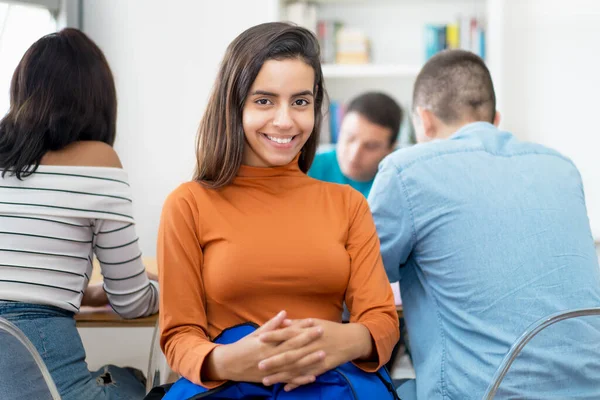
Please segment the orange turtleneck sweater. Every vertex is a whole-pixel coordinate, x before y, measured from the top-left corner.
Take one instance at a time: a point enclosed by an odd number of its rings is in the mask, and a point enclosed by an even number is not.
[[[172,369],[195,383],[208,387],[217,386],[218,382],[201,382],[200,373],[205,358],[217,344],[210,343],[223,329],[249,321],[261,325],[284,308],[292,319],[317,318],[341,322],[342,304],[345,300],[351,313],[350,321],[364,324],[372,334],[378,357],[378,363],[357,362],[358,366],[368,371],[375,371],[389,360],[393,347],[399,338],[398,322],[393,295],[381,261],[378,237],[367,202],[361,194],[348,186],[318,181],[307,176],[298,168],[297,159],[285,166],[272,168],[242,166],[233,183],[219,190],[206,189],[196,182],[184,183],[169,196],[163,208],[158,239],[158,258],[160,286],[160,306],[161,346]]]

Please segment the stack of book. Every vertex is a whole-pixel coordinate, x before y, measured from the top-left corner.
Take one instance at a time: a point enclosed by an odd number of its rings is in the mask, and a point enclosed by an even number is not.
[[[370,62],[369,51],[369,41],[366,35],[361,30],[344,27],[342,23],[338,21],[324,20],[317,21],[317,35],[321,49],[321,62],[326,63],[351,64],[364,64]]]
[[[317,4],[304,0],[297,0],[287,3],[285,10],[285,18],[289,21],[309,29],[317,35],[320,44],[321,52],[321,62],[330,64],[334,63],[345,64],[363,64],[369,62],[369,41],[365,34],[360,30],[344,27],[341,22],[334,20],[317,20]]]
[[[425,58],[428,59],[438,52],[447,49],[462,49],[470,51],[485,59],[485,29],[482,21],[474,17],[459,17],[456,22],[448,24],[427,24],[425,27]]]
[[[343,27],[337,31],[336,40],[336,63],[341,64],[364,64],[369,63],[369,41],[366,35],[362,31],[355,29],[349,29]]]

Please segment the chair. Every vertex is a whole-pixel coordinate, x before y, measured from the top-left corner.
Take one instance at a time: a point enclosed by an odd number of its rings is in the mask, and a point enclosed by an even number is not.
[[[174,372],[173,372],[168,364],[164,355],[160,347],[160,332],[159,323],[157,320],[154,330],[151,345],[149,362],[147,376],[146,389],[147,394],[154,387],[173,382],[178,378]]]
[[[31,342],[18,327],[4,318],[0,318],[0,392],[3,400],[29,399],[44,400],[60,400],[61,398],[56,386],[44,362]]]
[[[525,331],[517,340],[505,356],[493,377],[491,382],[487,389],[483,399],[488,400],[493,399],[500,385],[516,358],[527,343],[531,341],[536,335],[546,328],[560,321],[578,317],[591,316],[600,316],[600,307],[598,308],[589,308],[566,311],[556,313],[537,321],[528,327]]]

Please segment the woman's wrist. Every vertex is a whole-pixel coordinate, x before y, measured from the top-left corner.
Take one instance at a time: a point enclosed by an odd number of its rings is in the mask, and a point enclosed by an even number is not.
[[[215,381],[234,380],[229,370],[229,355],[230,345],[217,345],[206,357],[201,372],[201,381]]]
[[[352,360],[367,360],[371,359],[374,351],[374,345],[372,337],[370,332],[366,326],[360,323],[352,323],[347,325],[353,329],[352,339],[355,344],[353,351],[353,356]]]

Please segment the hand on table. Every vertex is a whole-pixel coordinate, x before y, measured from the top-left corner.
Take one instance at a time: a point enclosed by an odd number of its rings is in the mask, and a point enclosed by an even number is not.
[[[149,280],[157,281],[158,283],[158,275],[155,273],[151,272],[147,270],[146,269],[146,273]]]
[[[93,284],[88,284],[88,285],[84,292],[81,303],[82,306],[101,307],[109,304],[108,298],[106,293],[103,287],[103,283],[97,283]]]

